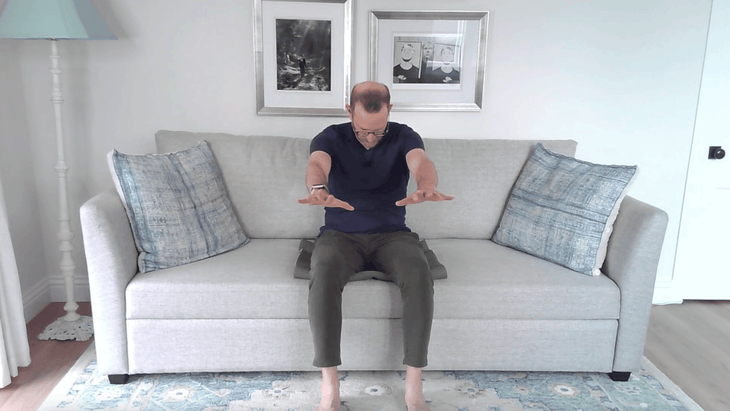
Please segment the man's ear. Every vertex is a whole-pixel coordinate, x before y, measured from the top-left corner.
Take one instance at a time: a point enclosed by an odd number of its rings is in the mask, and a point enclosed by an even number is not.
[[[346,110],[350,119],[351,121],[353,117],[353,114],[352,109],[350,105],[346,103]]]

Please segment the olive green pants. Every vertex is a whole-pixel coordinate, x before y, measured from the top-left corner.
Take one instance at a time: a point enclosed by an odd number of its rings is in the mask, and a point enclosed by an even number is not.
[[[378,234],[350,234],[329,230],[316,239],[311,259],[311,278],[309,286],[309,318],[315,349],[314,367],[329,367],[341,365],[340,347],[342,324],[342,292],[351,276],[367,268],[373,268],[390,276],[395,284],[400,288],[403,309],[402,320],[404,343],[404,364],[418,368],[427,366],[427,355],[433,316],[433,282],[427,261],[416,233],[408,232],[397,232]]]

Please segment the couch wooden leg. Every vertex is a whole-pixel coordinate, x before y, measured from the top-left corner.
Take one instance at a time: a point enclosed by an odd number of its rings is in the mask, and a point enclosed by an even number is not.
[[[611,379],[612,380],[616,382],[624,382],[628,381],[631,375],[631,372],[610,372],[612,373],[608,373],[608,375]]]
[[[127,374],[116,374],[114,375],[108,375],[108,377],[110,384],[116,385],[125,384],[128,382],[130,376]]]

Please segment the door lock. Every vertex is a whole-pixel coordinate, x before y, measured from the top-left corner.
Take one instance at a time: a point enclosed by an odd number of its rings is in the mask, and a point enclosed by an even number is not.
[[[723,147],[717,146],[711,146],[709,152],[709,159],[715,159],[719,160],[724,158],[726,153],[724,149],[721,148]]]

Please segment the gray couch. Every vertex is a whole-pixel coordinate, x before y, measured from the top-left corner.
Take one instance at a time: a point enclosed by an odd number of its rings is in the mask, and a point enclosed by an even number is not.
[[[309,139],[160,131],[156,135],[158,153],[192,148],[199,140],[207,140],[222,172],[232,202],[250,243],[236,250],[190,264],[139,275],[137,251],[123,205],[113,187],[86,202],[80,212],[88,269],[99,371],[115,383],[125,382],[129,375],[149,373],[317,370],[312,366],[313,347],[307,313],[308,281],[292,278],[301,238],[315,238],[323,221],[323,208],[297,204],[296,199],[306,196],[304,180],[310,145]],[[600,277],[588,276],[491,242],[512,187],[537,141],[424,139],[426,151],[438,170],[440,191],[457,197],[449,202],[420,204],[407,207],[407,225],[425,239],[448,271],[448,278],[435,282],[435,308],[427,370],[589,371],[610,373],[617,380],[639,370],[650,312],[656,271],[668,217],[663,211],[629,197],[623,200]],[[401,302],[397,286],[382,280],[350,282],[343,293],[342,370],[402,370]],[[568,140],[541,141],[550,150],[573,156],[577,142]]]

